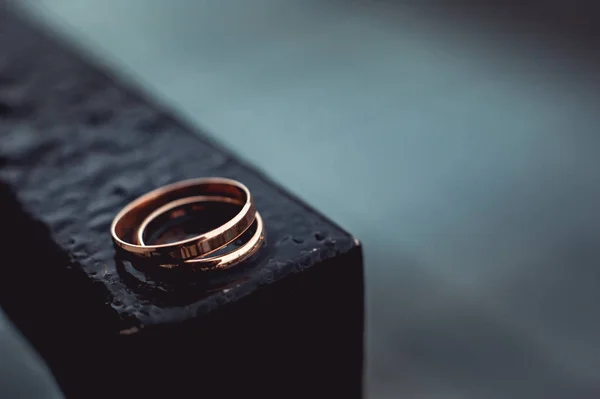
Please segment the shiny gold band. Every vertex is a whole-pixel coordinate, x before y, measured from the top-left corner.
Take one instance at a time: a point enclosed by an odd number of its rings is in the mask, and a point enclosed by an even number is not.
[[[257,219],[257,215],[252,196],[246,186],[234,180],[223,178],[202,178],[178,182],[154,190],[138,198],[127,205],[114,219],[111,226],[111,235],[116,246],[132,254],[142,258],[157,258],[161,260],[170,259],[176,261],[183,261],[203,256],[215,251],[230,243],[246,231]],[[194,237],[167,244],[151,245],[144,245],[140,243],[138,235],[139,227],[149,216],[155,215],[155,211],[175,201],[198,196],[225,197],[243,203],[241,209],[235,216],[220,227]]]
[[[225,269],[237,264],[254,255],[261,247],[265,240],[265,232],[263,222],[257,211],[253,225],[250,229],[254,229],[254,233],[243,245],[236,249],[223,255],[208,257],[204,256],[186,260],[184,262],[185,267],[196,270]],[[145,245],[144,238],[147,227],[155,220],[171,212],[179,216],[180,212],[173,212],[180,209],[185,212],[185,208],[196,204],[208,202],[215,202],[228,203],[243,206],[242,202],[238,200],[226,197],[194,196],[173,201],[159,208],[146,217],[139,226],[136,236],[136,240],[139,245]],[[170,268],[177,267],[180,265],[167,263],[158,265],[164,268]]]

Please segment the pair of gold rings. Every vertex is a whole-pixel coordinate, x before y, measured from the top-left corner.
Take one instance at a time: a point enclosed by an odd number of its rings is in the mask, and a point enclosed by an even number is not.
[[[246,186],[235,180],[223,178],[199,178],[174,183],[151,191],[132,201],[117,214],[111,225],[111,234],[116,247],[135,257],[156,262],[159,266],[170,268],[183,266],[194,270],[225,269],[242,262],[257,252],[265,241],[265,229],[261,216],[256,210],[252,195]],[[166,222],[207,209],[206,205],[211,203],[228,204],[236,209],[228,220],[205,232],[173,242],[151,244],[147,243],[150,232]],[[223,254],[207,256],[230,245],[247,232],[253,233],[248,239],[238,247]]]

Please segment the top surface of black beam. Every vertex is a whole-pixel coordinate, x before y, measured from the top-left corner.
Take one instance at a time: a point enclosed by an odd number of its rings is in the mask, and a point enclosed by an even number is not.
[[[218,305],[244,296],[263,285],[355,248],[358,242],[351,236],[221,148],[174,120],[164,112],[59,44],[53,39],[4,11],[0,12],[0,178],[16,196],[27,213],[51,228],[49,238],[70,256],[63,264],[49,264],[42,267],[81,271],[101,287],[121,329],[132,327],[183,321],[208,311]],[[225,287],[212,280],[209,285],[213,289],[200,296],[199,289],[187,297],[178,294],[175,302],[168,299],[168,288],[145,283],[144,276],[117,262],[109,231],[112,218],[129,201],[154,188],[175,181],[204,176],[224,176],[242,181],[252,190],[268,231],[268,243],[256,259],[219,278]],[[33,272],[42,265],[27,265]],[[37,243],[30,243],[30,251],[35,251]]]

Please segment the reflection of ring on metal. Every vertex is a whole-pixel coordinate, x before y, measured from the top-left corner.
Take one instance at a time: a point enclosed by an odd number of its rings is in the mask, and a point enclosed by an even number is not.
[[[265,239],[265,234],[264,225],[260,215],[257,211],[254,222],[250,229],[255,231],[250,238],[240,247],[225,254],[211,257],[203,256],[183,261],[186,266],[196,270],[219,269],[226,269],[241,262],[255,254],[261,247]],[[145,245],[144,238],[146,234],[148,227],[161,218],[166,216],[171,217],[167,214],[172,213],[174,217],[179,217],[184,215],[189,212],[194,205],[209,202],[218,202],[239,205],[244,205],[240,201],[225,197],[195,196],[180,199],[169,203],[157,209],[144,219],[139,226],[136,236],[137,243],[140,245]],[[177,267],[179,265],[171,264],[161,264],[160,266],[167,268]]]
[[[196,258],[213,252],[225,246],[235,240],[253,224],[257,215],[252,196],[246,186],[234,180],[223,178],[201,178],[178,182],[154,190],[134,200],[121,210],[114,219],[111,226],[111,235],[116,246],[139,257],[148,258],[156,257],[178,261]],[[235,216],[221,226],[205,233],[186,239],[171,243],[155,245],[140,245],[136,239],[138,226],[157,209],[162,207],[174,201],[193,196],[201,196],[224,197],[243,202],[243,206]]]

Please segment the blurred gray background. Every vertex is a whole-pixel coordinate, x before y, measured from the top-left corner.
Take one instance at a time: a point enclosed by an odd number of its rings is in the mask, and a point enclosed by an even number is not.
[[[596,35],[587,2],[503,2],[487,8],[470,1],[443,7],[447,2],[296,0],[29,0],[24,3],[32,13],[124,78],[136,82],[157,100],[205,131],[360,238],[365,248],[367,309],[365,388],[366,398],[600,398],[600,248],[597,244],[600,231],[600,125]],[[60,397],[42,364],[6,322],[0,321],[0,398]]]

